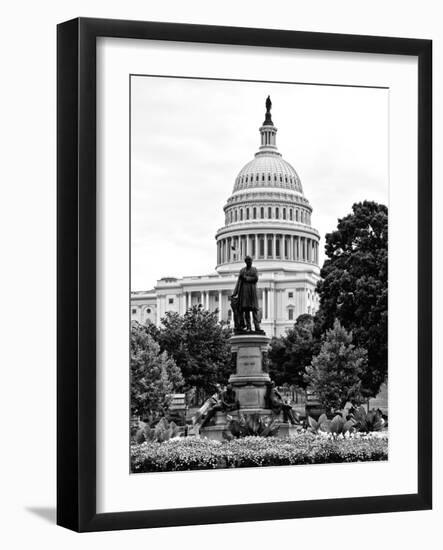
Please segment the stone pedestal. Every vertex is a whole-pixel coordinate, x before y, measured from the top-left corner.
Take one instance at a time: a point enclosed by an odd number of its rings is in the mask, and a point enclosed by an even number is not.
[[[267,408],[266,397],[268,385],[271,381],[264,363],[264,356],[267,352],[270,339],[264,334],[248,334],[234,335],[230,340],[232,352],[235,356],[236,372],[230,376],[229,381],[233,388],[240,406],[239,410],[229,411],[229,415],[234,418],[240,414],[245,416],[255,414],[270,417],[274,416],[271,410]],[[223,441],[223,432],[226,426],[226,413],[218,412],[214,417],[212,425],[202,428],[200,432],[201,437]],[[296,427],[281,421],[280,417],[278,436],[284,437],[296,434]]]
[[[270,339],[264,334],[253,334],[235,335],[230,340],[232,352],[235,356],[236,360],[236,372],[230,376],[229,382],[233,387],[240,405],[240,412],[246,414],[269,414],[268,410],[265,411],[266,407],[265,398],[267,390],[267,385],[270,381],[269,374],[264,370],[263,359],[263,355],[267,352]]]

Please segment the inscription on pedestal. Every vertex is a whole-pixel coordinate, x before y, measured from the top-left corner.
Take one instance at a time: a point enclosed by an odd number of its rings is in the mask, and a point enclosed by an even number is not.
[[[262,372],[262,357],[260,349],[257,347],[246,347],[244,348],[240,348],[237,357],[237,374],[244,376],[252,375],[257,374]]]
[[[252,408],[261,407],[262,405],[261,393],[259,389],[255,387],[243,387],[238,390],[239,395],[239,399],[242,408]]]

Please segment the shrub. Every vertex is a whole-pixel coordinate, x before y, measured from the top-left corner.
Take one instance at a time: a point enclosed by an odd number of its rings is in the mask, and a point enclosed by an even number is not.
[[[355,426],[358,431],[366,433],[379,431],[382,430],[385,425],[385,420],[383,419],[381,411],[373,409],[367,413],[365,409],[361,406],[354,411],[352,415],[355,419]]]
[[[336,414],[331,421],[328,419],[325,414],[322,414],[316,422],[312,417],[308,417],[307,421],[308,425],[308,431],[315,433],[323,432],[332,434],[334,436],[343,435],[355,431],[355,426],[356,422],[351,418],[349,420],[341,414]]]
[[[231,418],[226,429],[223,433],[223,437],[228,440],[250,436],[272,437],[277,434],[279,427],[274,418],[268,417],[263,417],[257,414],[243,415],[240,414],[238,419]]]
[[[229,441],[219,442],[206,439],[190,438],[182,438],[161,443],[155,442],[131,446],[131,468],[133,472],[152,472],[244,467],[310,464],[373,461],[387,460],[388,451],[388,440],[386,436],[377,436],[356,434],[346,438],[342,436],[334,439],[306,432],[291,438],[282,439],[273,437],[246,437]]]
[[[169,422],[163,417],[152,429],[148,424],[144,424],[137,432],[135,436],[135,440],[138,444],[146,442],[156,442],[160,443],[179,436],[179,428],[173,421]]]

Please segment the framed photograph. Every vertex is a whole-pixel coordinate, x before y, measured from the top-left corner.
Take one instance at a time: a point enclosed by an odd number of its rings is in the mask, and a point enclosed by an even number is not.
[[[76,532],[417,510],[432,507],[432,268],[431,171],[432,44],[430,40],[259,29],[79,18],[58,25],[58,473],[57,523]]]

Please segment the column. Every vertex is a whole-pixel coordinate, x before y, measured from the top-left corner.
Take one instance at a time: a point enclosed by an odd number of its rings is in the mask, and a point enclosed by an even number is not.
[[[249,236],[247,235],[245,235],[245,256],[249,255]]]
[[[275,292],[274,288],[271,288],[269,292],[269,310],[268,319],[272,320],[272,322],[275,318]]]
[[[259,257],[258,240],[258,236],[256,233],[254,237],[255,239],[255,252],[254,259],[258,259]]]
[[[276,234],[273,234],[273,241],[272,258],[275,259],[276,259],[277,255],[276,254]]]
[[[182,297],[182,314],[185,314],[187,309],[187,294],[189,294],[185,291],[184,290]]]
[[[220,289],[218,292],[218,321],[220,322],[222,319],[222,292]]]
[[[206,305],[205,309],[208,310],[209,310],[209,291],[206,291]]]

